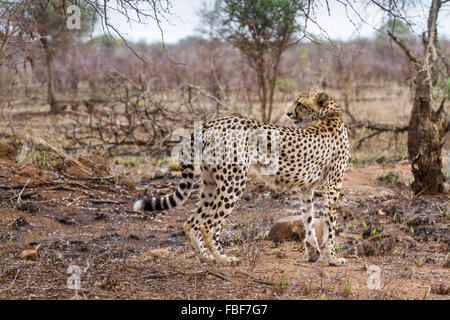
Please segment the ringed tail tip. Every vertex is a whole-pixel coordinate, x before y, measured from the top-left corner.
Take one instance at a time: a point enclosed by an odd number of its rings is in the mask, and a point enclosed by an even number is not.
[[[142,211],[144,206],[144,204],[143,200],[139,200],[135,202],[133,206],[133,210],[136,211]]]

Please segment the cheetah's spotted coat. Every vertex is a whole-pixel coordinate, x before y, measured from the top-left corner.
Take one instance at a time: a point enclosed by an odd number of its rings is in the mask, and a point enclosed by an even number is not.
[[[200,167],[203,180],[203,188],[197,208],[184,225],[185,234],[189,243],[202,261],[211,262],[215,261],[227,265],[237,264],[239,259],[226,256],[217,239],[223,223],[232,211],[243,192],[249,175],[255,175],[279,190],[298,190],[300,194],[301,206],[300,210],[305,222],[305,245],[308,261],[313,262],[319,258],[320,252],[314,229],[313,195],[315,187],[322,186],[325,223],[328,228],[328,238],[326,244],[329,265],[342,265],[346,263],[345,259],[335,257],[335,230],[336,218],[334,210],[338,200],[349,153],[347,131],[341,117],[341,112],[336,104],[324,91],[307,95],[301,95],[296,98],[288,115],[297,127],[284,127],[267,124],[237,116],[228,116],[207,122],[201,131],[202,150],[216,156],[222,149],[230,156],[228,160],[211,163],[202,163]],[[154,197],[137,201],[134,206],[134,210],[162,210],[175,207],[189,197],[194,184],[194,165],[185,162],[181,164],[182,180],[174,194],[164,197]],[[277,166],[271,175],[261,175],[262,170],[267,169],[269,165],[255,162],[256,154],[261,151],[268,155],[277,157]],[[267,132],[267,143],[263,144],[258,138],[252,143],[252,136],[247,133],[253,130]],[[251,148],[256,145],[256,150]]]

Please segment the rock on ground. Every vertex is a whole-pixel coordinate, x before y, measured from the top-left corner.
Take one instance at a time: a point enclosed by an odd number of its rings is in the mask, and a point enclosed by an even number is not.
[[[270,230],[268,235],[267,240],[276,241],[286,241],[296,240],[303,241],[305,238],[305,231],[304,224],[303,220],[301,216],[289,216],[287,217],[281,218],[274,222]],[[315,230],[319,245],[322,244],[323,234],[323,223],[321,219],[315,219]]]
[[[20,256],[22,260],[34,261],[37,260],[37,259],[39,255],[37,250],[25,250],[23,251],[22,251]]]

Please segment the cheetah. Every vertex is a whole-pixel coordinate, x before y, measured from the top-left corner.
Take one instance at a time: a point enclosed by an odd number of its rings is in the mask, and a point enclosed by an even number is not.
[[[305,230],[304,244],[308,262],[316,262],[321,254],[315,232],[313,199],[314,189],[321,186],[324,205],[324,220],[328,233],[326,241],[327,260],[329,265],[341,266],[346,264],[346,259],[337,257],[335,249],[335,233],[336,217],[335,212],[349,155],[349,145],[347,131],[342,118],[341,110],[325,91],[316,93],[298,95],[286,115],[293,120],[293,126],[278,126],[232,115],[208,121],[197,133],[192,135],[191,147],[199,146],[203,154],[207,154],[215,160],[207,158],[202,160],[199,166],[203,183],[200,199],[195,210],[184,225],[184,232],[188,242],[202,262],[216,262],[226,265],[237,265],[241,260],[226,255],[218,240],[219,234],[225,220],[230,214],[243,193],[248,178],[253,177],[280,191],[298,191]],[[194,184],[194,166],[190,158],[193,154],[192,150],[181,151],[182,158],[180,166],[182,172],[180,184],[175,192],[169,196],[148,198],[135,202],[133,209],[148,211],[169,209],[181,204],[191,195]]]

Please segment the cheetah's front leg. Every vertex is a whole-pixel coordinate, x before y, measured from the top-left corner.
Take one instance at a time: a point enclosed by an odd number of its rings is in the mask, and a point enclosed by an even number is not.
[[[326,243],[327,251],[327,256],[329,265],[336,266],[344,266],[348,261],[344,258],[336,258],[335,239],[335,235],[336,217],[334,209],[335,206],[339,197],[339,193],[332,185],[328,188],[324,188],[324,209],[325,223],[328,228],[328,238]]]
[[[301,211],[304,223],[305,229],[305,240],[304,242],[307,255],[308,262],[314,262],[318,260],[320,256],[320,250],[318,245],[316,236],[315,232],[315,228],[313,200],[313,190],[303,190],[301,200]]]

